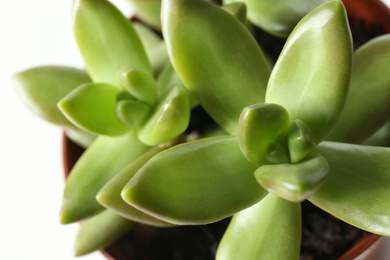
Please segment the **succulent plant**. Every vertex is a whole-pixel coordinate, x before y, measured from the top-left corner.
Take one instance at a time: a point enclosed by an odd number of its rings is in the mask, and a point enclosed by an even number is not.
[[[73,10],[73,29],[87,71],[67,67],[51,66],[35,68],[18,73],[15,77],[16,87],[24,102],[40,116],[67,129],[68,136],[87,148],[72,170],[65,188],[60,220],[64,224],[83,221],[76,242],[76,255],[82,255],[106,246],[135,226],[135,222],[161,227],[208,224],[233,216],[218,249],[216,259],[298,259],[301,236],[301,202],[306,200],[346,222],[373,233],[389,235],[390,212],[386,198],[390,196],[390,149],[366,144],[384,145],[386,140],[390,89],[390,77],[385,72],[390,55],[390,37],[386,35],[374,39],[353,53],[350,30],[342,1],[293,1],[300,13],[289,19],[281,21],[290,3],[277,7],[279,11],[264,28],[279,36],[289,36],[277,61],[271,66],[251,33],[251,24],[246,21],[246,4],[249,22],[262,27],[263,7],[256,6],[255,1],[248,1],[244,4],[226,0],[224,7],[200,0],[161,0],[161,27],[155,13],[160,9],[160,2],[134,2],[136,13],[157,31],[161,29],[164,40],[157,33],[141,23],[129,20],[114,6],[106,0],[75,0]],[[199,105],[210,115],[223,131],[205,134],[193,141],[179,135],[188,130],[192,108]],[[104,227],[104,234],[99,233],[98,227]]]

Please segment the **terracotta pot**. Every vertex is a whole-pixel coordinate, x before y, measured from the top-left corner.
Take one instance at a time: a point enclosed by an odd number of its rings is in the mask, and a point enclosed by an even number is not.
[[[383,28],[386,33],[390,33],[390,10],[382,1],[378,0],[342,0],[346,8],[350,20],[363,22],[366,25],[375,27],[376,26]]]

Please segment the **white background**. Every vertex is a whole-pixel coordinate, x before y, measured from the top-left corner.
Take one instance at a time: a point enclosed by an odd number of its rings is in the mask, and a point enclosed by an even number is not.
[[[58,215],[64,183],[62,172],[61,143],[62,133],[60,129],[31,114],[19,101],[13,89],[11,81],[11,75],[18,71],[41,65],[67,65],[81,68],[83,64],[74,41],[70,23],[71,1],[39,0],[15,0],[4,2],[0,10],[0,148],[0,259],[14,260],[25,259],[50,260],[73,259],[73,242],[78,228],[77,224],[63,226],[58,223]],[[95,260],[104,259],[98,252],[78,259],[82,260]],[[124,7],[124,12],[129,12],[120,0],[114,2]]]

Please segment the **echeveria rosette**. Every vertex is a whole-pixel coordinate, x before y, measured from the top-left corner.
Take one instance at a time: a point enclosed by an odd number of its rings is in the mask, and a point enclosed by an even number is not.
[[[375,216],[358,211],[364,221],[345,212],[356,206],[361,195],[354,197],[353,191],[364,186],[364,178],[355,178],[355,187],[346,195],[327,201],[327,191],[333,191],[329,183],[337,181],[338,176],[346,172],[350,179],[354,175],[367,176],[367,167],[373,167],[370,173],[374,175],[372,187],[377,186],[380,194],[388,194],[383,188],[390,179],[385,175],[389,164],[385,157],[390,155],[390,150],[386,148],[358,146],[361,163],[366,163],[374,158],[376,154],[381,154],[375,162],[364,167],[351,167],[356,163],[351,159],[355,150],[347,144],[322,142],[334,127],[342,112],[348,91],[352,54],[352,44],[344,7],[340,1],[330,1],[316,8],[303,19],[292,32],[270,77],[265,97],[266,103],[257,105],[249,104],[246,109],[252,110],[253,115],[230,124],[228,120],[215,110],[236,113],[237,107],[222,109],[230,106],[229,101],[221,105],[217,102],[221,92],[232,97],[239,95],[233,87],[228,87],[222,80],[203,72],[201,64],[206,64],[203,56],[190,53],[199,43],[191,34],[204,41],[203,31],[207,35],[212,31],[216,32],[219,24],[206,24],[209,18],[239,22],[232,17],[203,1],[165,1],[163,3],[163,31],[167,39],[169,54],[178,73],[190,91],[202,96],[200,83],[207,82],[209,99],[199,99],[200,104],[205,107],[224,128],[234,134],[238,128],[239,136],[211,138],[183,144],[163,151],[147,162],[134,176],[122,191],[122,198],[131,205],[157,218],[177,224],[205,224],[236,214],[233,219],[241,219],[239,211],[254,205],[261,208],[262,199],[267,193],[265,189],[271,193],[264,203],[283,211],[290,207],[292,214],[299,212],[299,202],[308,198],[316,204],[347,222],[370,231],[390,234],[390,229],[386,228],[387,218],[381,217],[389,214],[381,201],[372,207],[375,211]],[[293,235],[298,231],[291,230],[294,234],[285,234],[288,246],[293,249],[286,259],[298,259],[299,245]],[[243,236],[235,236],[236,232],[227,232],[223,240],[229,249],[242,242]],[[250,255],[254,259],[258,259],[257,245],[250,244],[240,256]],[[369,198],[364,207],[370,207],[370,199],[381,197],[375,189],[367,189],[365,195]],[[252,230],[267,226],[269,218],[256,218]],[[272,254],[278,252],[283,245],[270,245],[273,241],[266,241],[265,247],[269,246]],[[241,221],[233,221],[229,229],[240,230]],[[222,59],[228,65],[231,54],[227,48]],[[242,234],[250,236],[262,236],[247,229]],[[189,30],[194,22],[198,25],[198,31]],[[260,56],[244,56],[251,62]],[[347,178],[340,177],[341,184],[348,185]],[[279,226],[273,225],[269,232],[277,232]],[[180,45],[184,40],[191,38],[191,43]],[[252,138],[257,141],[258,147],[248,141]],[[330,156],[328,150],[341,149]],[[223,35],[222,39],[230,39],[231,35]],[[349,160],[345,167],[340,166],[345,160]],[[280,226],[287,220],[280,218]],[[221,29],[218,33],[229,34]],[[262,108],[267,113],[262,117]],[[230,203],[225,203],[227,195]],[[376,224],[378,217],[382,222]],[[244,76],[236,75],[239,80]],[[378,181],[384,177],[383,183]],[[245,39],[240,43],[245,44]]]
[[[93,83],[81,86],[74,90],[62,99],[58,105],[65,116],[74,124],[83,130],[102,135],[115,136],[122,135],[132,131],[140,132],[140,139],[148,145],[153,146],[172,139],[182,133],[189,123],[190,109],[189,97],[187,91],[179,91],[183,87],[172,85],[167,86],[176,94],[166,93],[166,96],[159,96],[155,76],[138,34],[131,24],[117,8],[105,0],[92,1],[88,0],[78,0],[74,2],[73,15],[73,26],[77,42],[88,72],[91,76]],[[156,41],[149,36],[143,38],[143,42]],[[153,128],[153,132],[145,134],[144,126],[148,129]],[[158,70],[162,69],[161,61],[159,61]],[[129,95],[124,95],[122,91],[128,91]]]

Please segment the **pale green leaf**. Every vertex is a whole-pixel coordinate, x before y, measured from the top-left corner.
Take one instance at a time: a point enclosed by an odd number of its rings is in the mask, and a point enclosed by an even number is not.
[[[80,85],[91,81],[89,77],[85,71],[69,67],[53,66],[45,66],[29,69],[15,74],[13,78],[15,88],[22,102],[37,115],[50,122],[62,126],[77,129],[68,119],[66,119],[57,106],[57,103],[70,92]]]
[[[155,218],[140,211],[131,206],[124,201],[121,196],[121,192],[123,188],[130,180],[139,169],[149,160],[155,155],[164,149],[152,149],[147,153],[136,160],[127,167],[120,172],[107,183],[98,193],[96,198],[101,205],[112,210],[121,216],[125,218],[130,219],[139,223],[155,226],[164,227],[168,226],[172,226],[172,224],[163,221]]]
[[[122,198],[135,207],[153,216],[175,224],[204,224],[217,221],[232,215],[252,205],[265,196],[266,191],[259,186],[253,176],[253,172],[258,166],[247,161],[240,151],[237,137],[215,137],[178,145],[159,153],[144,165],[125,187],[122,192]]]
[[[73,7],[73,28],[76,40],[89,74],[94,82],[102,82],[112,84],[119,87],[120,83],[117,74],[122,68],[136,68],[146,70],[151,72],[151,68],[148,59],[138,36],[128,19],[112,4],[106,0],[75,0]]]
[[[238,128],[238,119],[243,108],[250,105],[264,102],[265,89],[269,75],[269,69],[264,57],[257,43],[243,24],[229,13],[214,5],[203,1],[193,0],[162,0],[162,25],[164,37],[166,41],[169,55],[173,65],[185,85],[215,121],[221,125],[226,131],[232,134],[237,134]]]
[[[390,148],[357,145],[328,142],[324,142],[317,146],[316,151],[324,157],[328,161],[329,167],[329,173],[327,179],[321,188],[313,195],[308,199],[319,207],[340,219],[359,228],[375,233],[385,235],[390,235],[390,158]]]
[[[367,43],[357,50],[354,55],[350,88],[344,110],[338,123],[327,139],[333,141],[340,141],[352,143],[357,143],[362,141],[380,128],[383,124],[389,120],[390,102],[390,73],[388,73],[390,58],[390,35],[388,34],[376,38]]]
[[[133,222],[119,216],[110,210],[106,210],[93,217],[82,222],[76,238],[74,248],[75,252],[75,256],[80,256],[88,254],[100,249],[102,249],[110,245],[116,241],[134,227],[136,223]]]
[[[286,108],[290,116],[290,122],[300,119],[308,125],[317,144],[328,135],[335,125],[343,109],[348,90],[352,58],[352,48],[350,32],[344,7],[341,1],[329,1],[315,9],[301,20],[290,35],[276,63],[269,80],[266,96],[266,102],[279,104]]]
[[[97,202],[95,198],[98,192],[105,184],[109,180],[137,158],[150,149],[150,148],[139,142],[135,134],[131,132],[127,134],[119,137],[113,137],[99,136],[84,153],[77,162],[70,173],[64,191],[60,217],[61,223],[65,224],[75,222],[84,219],[97,213],[103,210],[103,207]]]
[[[216,260],[268,260],[272,259],[295,260],[299,259],[300,244],[301,238],[301,212],[299,203],[293,203],[282,199],[273,194],[269,194],[258,203],[236,214],[233,218],[220,243],[217,253]]]
[[[58,104],[58,106],[63,114],[74,124],[86,131],[98,134],[114,136],[124,134],[130,130],[128,127],[119,120],[115,113],[115,108],[117,99],[118,89],[111,85],[104,83],[89,83],[80,86],[64,97]]]

